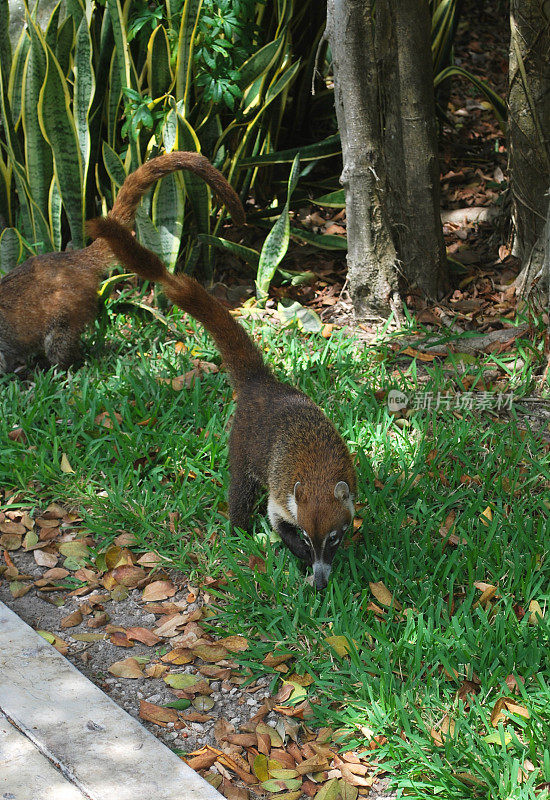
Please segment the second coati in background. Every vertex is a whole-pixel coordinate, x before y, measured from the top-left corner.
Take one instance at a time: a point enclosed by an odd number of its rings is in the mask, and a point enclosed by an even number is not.
[[[195,280],[185,275],[170,275],[156,255],[139,244],[128,230],[107,217],[90,222],[87,227],[92,236],[105,238],[124,267],[148,280],[161,282],[169,299],[202,323],[213,339],[222,356],[236,393],[236,409],[230,437],[230,462],[229,513],[232,525],[248,530],[253,506],[259,487],[268,489],[268,515],[271,523],[291,552],[313,567],[314,582],[320,590],[326,587],[335,553],[354,517],[355,472],[348,449],[333,425],[317,405],[299,390],[276,380],[264,362],[261,354],[242,326],[237,323],[228,311]]]
[[[51,364],[65,369],[79,360],[81,347],[80,336],[87,324],[94,320],[98,312],[98,290],[101,280],[112,264],[112,252],[106,244],[100,240],[81,250],[50,253],[32,257],[13,269],[0,280],[0,375],[12,371],[17,364],[31,355],[43,353]],[[162,177],[178,170],[187,170],[202,178],[229,209],[233,220],[239,225],[244,224],[245,216],[241,201],[224,177],[205,157],[195,152],[175,151],[151,159],[128,176],[121,187],[109,216],[124,225],[132,227],[140,199],[151,186]]]

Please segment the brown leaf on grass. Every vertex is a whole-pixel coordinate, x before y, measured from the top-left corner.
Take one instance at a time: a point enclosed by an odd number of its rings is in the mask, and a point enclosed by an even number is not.
[[[194,770],[206,769],[212,766],[216,761],[218,757],[217,753],[205,747],[195,755],[192,754],[183,758],[184,761]]]
[[[505,680],[506,684],[510,690],[515,693],[519,693],[520,689],[518,684],[518,680],[515,675],[509,674]],[[524,683],[525,681],[523,677],[519,676],[519,682]]]
[[[493,513],[491,508],[489,505],[481,514],[479,518],[482,524],[488,527],[493,518]]]
[[[136,626],[134,627],[130,627],[126,629],[126,635],[129,639],[141,642],[147,646],[153,646],[157,644],[161,641],[161,638],[151,630],[143,627]]]
[[[98,414],[94,420],[96,424],[108,429],[113,429],[115,426],[115,420],[118,425],[123,422],[123,418],[121,414],[117,412],[114,412],[114,419],[107,410]]]
[[[142,595],[142,599],[147,602],[158,601],[166,599],[175,595],[176,593],[176,588],[171,580],[160,580],[159,581],[155,581],[147,585],[144,590]]]
[[[319,754],[315,754],[296,765],[295,768],[299,775],[304,775],[319,772],[328,769],[330,765],[326,757]]]
[[[242,652],[248,649],[248,642],[246,638],[238,635],[228,636],[221,639],[217,640],[216,644],[224,647],[230,652]]]
[[[496,594],[498,587],[493,585],[488,585],[482,592],[482,594],[477,602],[473,604],[473,609],[474,609],[480,606],[485,609],[490,607],[490,602]]]
[[[182,648],[176,648],[170,651],[160,658],[163,662],[175,665],[182,665],[190,663],[196,658],[190,649],[181,647]]]
[[[178,719],[178,714],[176,709],[170,708],[165,708],[142,699],[140,702],[139,717],[162,727],[167,727],[168,723],[175,723]]]
[[[152,568],[157,567],[160,563],[164,563],[164,560],[156,553],[151,551],[142,555],[136,562],[141,566],[147,568]]]
[[[228,654],[228,650],[224,647],[216,643],[204,644],[191,648],[194,655],[208,662],[216,662],[224,660]]]
[[[384,584],[384,583],[380,581],[378,582],[372,582],[368,584],[372,593],[377,600],[384,605],[389,606],[393,605],[394,608],[398,611],[402,610],[402,606],[398,601],[394,599],[391,593]]]
[[[220,717],[217,721],[214,726],[213,732],[217,743],[221,745],[225,741],[229,741],[228,736],[235,733],[235,726],[223,717]]]
[[[74,611],[68,615],[62,618],[60,625],[63,628],[67,628],[74,627],[82,623],[83,617],[81,610],[79,608]]]
[[[109,672],[116,677],[135,679],[143,677],[143,671],[141,666],[135,658],[131,657],[115,662],[108,668]]]
[[[269,654],[263,659],[262,664],[269,667],[274,668],[284,663],[293,658],[295,654],[289,653],[278,654],[274,652],[274,653]]]
[[[431,362],[436,358],[440,356],[440,354],[430,354],[426,353],[416,350],[409,346],[405,349],[400,352],[400,355],[408,355],[421,361],[427,362]]]
[[[147,574],[143,568],[132,565],[124,565],[115,568],[112,572],[113,577],[117,583],[130,588],[136,588],[147,576]]]
[[[359,791],[358,787],[352,785],[347,782],[343,779],[339,780],[340,800],[356,800]]]
[[[538,625],[543,617],[544,619],[544,614],[540,605],[537,600],[531,600],[529,604],[529,616],[528,623],[531,625]]]
[[[442,746],[447,738],[454,735],[455,724],[454,720],[449,717],[449,715],[445,715],[438,729],[432,728],[430,731],[430,735],[433,740],[435,745],[439,747]]]
[[[27,439],[26,435],[23,428],[19,427],[13,429],[8,432],[8,438],[12,441],[26,443]]]
[[[456,511],[452,510],[447,516],[439,531],[442,538],[446,540],[448,544],[455,546],[461,545],[465,545],[468,543],[466,539],[458,536],[455,532],[455,527]]]

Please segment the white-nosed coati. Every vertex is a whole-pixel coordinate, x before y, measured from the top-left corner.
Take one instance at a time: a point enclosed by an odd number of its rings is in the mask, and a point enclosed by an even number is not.
[[[93,237],[105,238],[124,267],[151,281],[161,282],[169,299],[202,323],[214,340],[228,370],[236,393],[236,409],[230,439],[230,463],[229,512],[232,525],[249,530],[251,513],[258,489],[263,486],[268,488],[268,513],[271,523],[291,552],[312,566],[316,587],[326,587],[336,549],[353,520],[356,483],[355,472],[348,449],[333,425],[315,403],[300,391],[275,379],[264,362],[260,352],[244,330],[224,307],[193,279],[184,275],[170,275],[156,255],[139,244],[129,231],[107,217],[89,222],[89,231]]]
[[[81,250],[52,253],[32,257],[5,275],[0,282],[0,374],[12,371],[18,362],[38,353],[43,353],[51,364],[66,368],[79,360],[81,347],[80,336],[86,326],[97,316],[99,283],[112,264],[112,252],[106,243],[100,240]],[[152,158],[127,177],[118,194],[109,216],[124,225],[133,226],[137,207],[142,196],[161,177],[178,170],[188,170],[204,179],[229,209],[236,224],[244,224],[245,216],[240,199],[220,172],[203,156],[194,152],[177,151]]]

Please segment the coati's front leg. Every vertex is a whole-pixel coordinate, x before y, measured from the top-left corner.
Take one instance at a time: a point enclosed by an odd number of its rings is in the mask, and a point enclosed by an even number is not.
[[[231,478],[229,490],[229,514],[230,520],[233,526],[238,527],[246,531],[250,530],[250,524],[251,516],[258,489],[258,484],[256,480],[244,471],[236,470],[233,464],[231,466]]]
[[[312,551],[306,540],[301,536],[298,528],[279,517],[276,519],[274,527],[284,543],[292,553],[303,561],[308,565],[312,565]]]
[[[59,319],[49,327],[44,339],[44,352],[50,364],[57,366],[64,370],[75,364],[78,364],[82,358],[82,350],[80,336],[80,330],[77,330],[66,321],[62,319]]]

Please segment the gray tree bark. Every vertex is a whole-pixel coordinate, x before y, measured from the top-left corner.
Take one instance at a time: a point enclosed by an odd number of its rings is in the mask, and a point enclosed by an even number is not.
[[[548,190],[550,179],[550,3],[539,0],[511,0],[510,15],[511,28],[508,129],[510,184],[513,204],[514,250],[521,260],[522,270],[517,282],[518,292],[523,294],[529,291],[535,283],[548,287],[548,276],[544,270],[546,242],[545,229],[548,210]]]
[[[404,226],[400,240],[400,254],[406,266],[407,281],[418,285],[427,297],[436,298],[441,295],[447,276],[447,263],[440,214],[440,174],[437,153],[437,134],[430,39],[431,21],[427,0],[398,0],[392,3],[398,62],[403,171],[404,175],[403,196]]]
[[[327,33],[333,57],[336,113],[341,136],[344,167],[341,181],[345,188],[348,231],[348,263],[351,292],[357,319],[387,314],[399,301],[398,289],[399,277],[406,283],[418,285],[432,299],[439,295],[445,279],[446,262],[439,208],[439,175],[430,43],[430,20],[426,0],[376,0],[376,25],[373,16],[373,0],[327,0]]]
[[[336,111],[342,144],[343,168],[341,180],[346,192],[348,252],[347,259],[351,293],[356,315],[359,320],[388,315],[395,304],[399,303],[397,274],[398,262],[387,213],[387,193],[378,102],[379,95],[374,43],[374,32],[372,14],[372,0],[327,0],[327,37],[330,43],[333,61]]]

